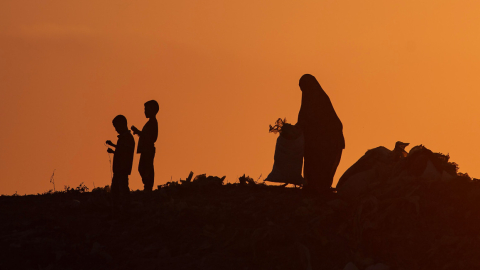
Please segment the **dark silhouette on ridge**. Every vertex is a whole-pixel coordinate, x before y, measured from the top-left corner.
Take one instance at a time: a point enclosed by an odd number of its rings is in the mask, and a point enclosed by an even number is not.
[[[343,134],[343,125],[338,117],[328,96],[322,88],[314,76],[305,73],[300,79],[299,84],[302,94],[302,102],[298,117],[297,126],[303,129],[305,142],[304,147],[304,176],[306,184],[304,188],[307,192],[320,193],[324,193],[329,191],[332,184],[335,173],[340,161],[343,149],[345,148],[345,142]]]
[[[337,192],[339,194],[348,194],[348,197],[356,197],[352,194],[359,194],[368,189],[367,181],[362,181],[365,179],[369,179],[369,181],[377,181],[379,173],[376,168],[388,168],[393,166],[403,158],[407,157],[408,154],[405,148],[410,144],[399,141],[397,141],[393,150],[390,150],[382,146],[367,150],[365,154],[345,171],[343,175],[340,178],[336,186]],[[355,175],[357,176],[357,180],[350,181]],[[348,182],[354,183],[349,185]]]
[[[159,110],[159,106],[156,100],[150,100],[144,104],[145,110],[144,109],[145,116],[149,119],[140,132],[135,126],[131,127],[133,133],[139,135],[139,140],[138,144],[137,153],[141,154],[140,157],[138,170],[141,176],[145,191],[152,191],[154,183],[154,159],[156,150],[155,145],[158,135],[158,124],[156,116]]]
[[[118,136],[117,144],[112,143],[109,139],[105,143],[115,148],[115,150],[108,148],[107,152],[114,154],[112,170],[113,170],[113,175],[111,187],[112,197],[114,205],[118,205],[120,197],[124,197],[122,202],[128,202],[130,192],[128,180],[129,181],[128,177],[131,173],[134,155],[135,141],[129,129],[128,130],[127,119],[122,115],[117,115],[112,122],[119,135]]]

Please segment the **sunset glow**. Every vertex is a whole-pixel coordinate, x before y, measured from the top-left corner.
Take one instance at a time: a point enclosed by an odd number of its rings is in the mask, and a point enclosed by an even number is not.
[[[0,2],[0,119],[3,129],[0,135],[0,194],[22,194],[41,193],[53,188],[49,178],[54,170],[57,190],[66,185],[73,187],[83,182],[89,187],[110,185],[109,159],[104,142],[117,139],[111,120],[118,114],[125,115],[130,126],[142,127],[146,121],[142,105],[153,98],[159,102],[155,187],[168,181],[187,177],[188,173],[227,176],[227,182],[234,182],[244,173],[254,178],[265,178],[272,169],[276,136],[268,132],[268,127],[281,117],[292,123],[296,122],[302,96],[297,81],[305,73],[313,74],[328,94],[343,125],[346,147],[335,178],[334,185],[343,172],[368,150],[381,145],[393,150],[396,141],[408,142],[412,146],[423,144],[435,152],[449,153],[452,160],[460,165],[460,171],[477,178],[480,174],[477,164],[480,159],[480,129],[478,124],[480,89],[480,2],[473,1],[194,1],[41,1],[5,0]],[[143,189],[137,169],[139,156],[135,155],[130,189]]]

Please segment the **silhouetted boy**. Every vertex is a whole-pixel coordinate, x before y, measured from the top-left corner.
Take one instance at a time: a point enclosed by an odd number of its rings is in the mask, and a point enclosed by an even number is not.
[[[159,107],[158,103],[154,100],[150,100],[144,104],[145,108],[144,112],[147,119],[149,119],[140,132],[134,125],[131,128],[134,134],[138,134],[139,138],[137,153],[141,154],[140,156],[139,165],[138,169],[141,176],[145,191],[152,191],[154,183],[154,167],[155,147],[155,143],[157,139],[158,135],[158,124],[156,119],[156,115],[159,111]]]
[[[106,141],[107,144],[115,148],[115,150],[110,148],[106,151],[114,154],[113,163],[113,175],[111,187],[112,197],[114,205],[118,205],[118,201],[120,196],[126,197],[121,201],[128,202],[130,190],[129,191],[128,177],[131,173],[133,161],[135,145],[135,141],[129,129],[128,130],[127,119],[122,115],[117,115],[112,122],[118,134],[118,138],[116,146],[109,140]]]

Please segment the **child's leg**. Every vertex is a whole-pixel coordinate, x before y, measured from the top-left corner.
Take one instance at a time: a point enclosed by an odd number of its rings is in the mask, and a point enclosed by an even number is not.
[[[142,181],[144,185],[144,190],[146,191],[150,191],[153,189],[154,181],[154,166],[155,148],[151,151],[141,153],[140,159],[139,162],[139,172],[142,178]]]
[[[122,181],[118,178],[120,178],[118,174],[114,174],[112,178],[111,189],[111,194],[113,207],[118,205],[118,200],[120,189],[119,185],[119,181]]]
[[[127,174],[126,174],[122,176],[120,191],[122,198],[121,197],[122,203],[123,205],[127,205],[127,207],[130,203],[130,194],[129,183],[129,179]]]

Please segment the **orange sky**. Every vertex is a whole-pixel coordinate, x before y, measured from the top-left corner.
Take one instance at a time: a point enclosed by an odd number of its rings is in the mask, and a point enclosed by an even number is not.
[[[296,123],[301,97],[297,82],[304,72],[315,75],[329,96],[344,126],[346,146],[335,180],[368,149],[382,145],[392,149],[396,140],[425,145],[434,151],[450,153],[452,160],[460,164],[460,170],[478,178],[480,170],[476,165],[480,157],[480,129],[478,123],[480,74],[480,1],[153,1],[38,1],[4,0],[0,2],[0,121],[3,130],[0,134],[0,194],[44,192],[52,188],[49,180],[54,168],[57,190],[68,184],[73,187],[84,181],[89,188],[110,184],[110,168],[104,140],[116,141],[116,133],[110,121],[118,114],[126,115],[129,123],[141,128],[146,121],[143,112],[143,102],[155,98],[160,104],[155,185],[186,177],[190,171],[226,177],[231,183],[244,173],[256,179],[262,174],[264,179],[272,169],[276,135],[268,134],[268,126],[281,116]],[[139,156],[135,155],[130,189],[143,189],[137,169]]]

